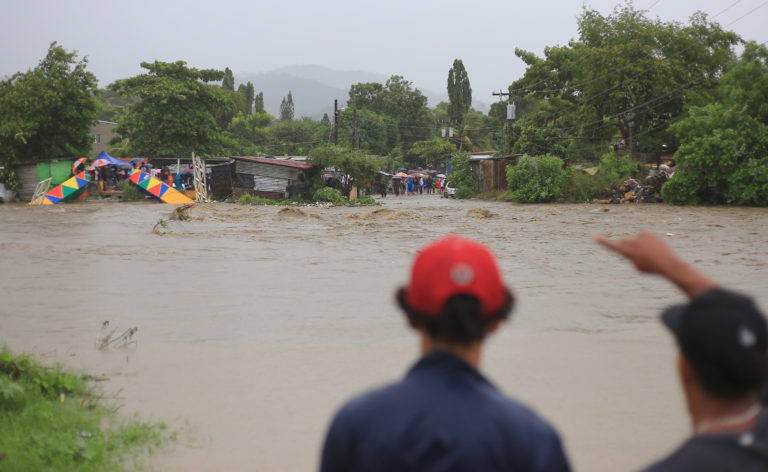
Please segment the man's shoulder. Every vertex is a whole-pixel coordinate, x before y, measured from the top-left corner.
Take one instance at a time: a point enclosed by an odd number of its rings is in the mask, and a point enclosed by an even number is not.
[[[644,469],[643,472],[671,472],[686,471],[711,472],[727,470],[737,470],[745,472],[764,471],[768,465],[768,457],[765,453],[754,449],[745,444],[739,444],[738,435],[714,435],[708,436],[699,436],[690,438],[668,456]]]

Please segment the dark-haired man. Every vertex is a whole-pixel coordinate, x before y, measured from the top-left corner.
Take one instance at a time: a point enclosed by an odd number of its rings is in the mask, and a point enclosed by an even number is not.
[[[485,471],[568,471],[569,467],[557,433],[531,410],[504,396],[478,372],[484,338],[506,319],[513,305],[513,296],[505,286],[493,255],[484,245],[456,236],[448,236],[422,249],[414,261],[409,284],[397,291],[397,300],[412,327],[419,333],[423,356],[401,381],[354,398],[338,412],[329,429],[322,454],[321,472],[358,471],[421,471]]]
[[[765,319],[750,298],[724,289],[681,259],[657,235],[645,232],[631,238],[615,241],[598,236],[596,241],[626,257],[641,271],[663,276],[678,286],[690,299],[689,303],[669,308],[662,313],[661,320],[675,337],[679,348],[677,367],[693,427],[693,435],[671,455],[646,469],[650,472],[694,471],[698,472],[731,471],[749,472],[768,471],[768,414],[762,406],[759,395],[768,374],[768,332]]]

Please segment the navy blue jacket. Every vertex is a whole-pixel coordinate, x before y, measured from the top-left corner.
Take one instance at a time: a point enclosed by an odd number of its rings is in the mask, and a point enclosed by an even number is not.
[[[324,446],[321,464],[321,472],[369,471],[417,471],[421,472],[496,471],[540,471],[557,472],[570,470],[558,436],[552,428],[529,409],[503,395],[473,367],[452,354],[436,351],[428,354],[418,361],[402,381],[373,391],[353,399],[338,412],[331,425]]]

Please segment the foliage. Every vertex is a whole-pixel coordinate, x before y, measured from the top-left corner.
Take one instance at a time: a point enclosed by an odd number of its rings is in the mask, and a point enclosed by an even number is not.
[[[350,147],[363,149],[379,155],[387,154],[399,144],[399,134],[397,120],[387,115],[379,114],[367,108],[357,109],[348,108],[339,113],[339,125],[338,138],[341,143],[350,143]]]
[[[260,112],[248,115],[239,114],[232,119],[224,133],[225,138],[231,140],[229,147],[230,154],[237,155],[247,155],[256,154],[258,145],[266,143],[268,139],[268,133],[267,128],[270,123],[274,121],[274,117],[269,114]]]
[[[286,121],[282,120],[273,122],[266,130],[266,142],[261,146],[267,154],[276,155],[307,155],[310,150],[326,142],[328,138],[328,129],[320,123],[309,118],[303,118],[299,120],[292,120]]]
[[[460,59],[455,59],[453,65],[449,71],[447,83],[447,92],[449,97],[450,103],[448,110],[451,122],[460,127],[463,123],[465,114],[469,111],[472,101],[472,92],[468,75],[463,63]]]
[[[244,109],[246,115],[251,115],[253,112],[253,107],[255,96],[255,92],[253,84],[250,81],[245,84],[240,84],[238,88],[238,92],[244,97],[245,111]]]
[[[290,121],[294,119],[294,105],[291,91],[289,91],[287,97],[284,97],[281,103],[280,108],[280,120],[285,121]]]
[[[122,192],[122,201],[131,201],[141,199],[142,195],[139,189],[129,181],[125,180],[118,183],[118,186]]]
[[[227,66],[224,72],[224,76],[222,82],[222,88],[225,90],[232,91],[236,90],[234,88],[235,80],[232,71]]]
[[[479,183],[477,177],[472,168],[469,153],[460,153],[452,157],[451,161],[452,173],[449,178],[450,182],[456,190],[455,197],[461,199],[468,199],[476,196],[479,191]]]
[[[0,470],[50,470],[75,471],[124,470],[129,457],[138,462],[144,450],[157,448],[166,440],[165,425],[144,423],[135,420],[118,421],[114,411],[101,405],[87,387],[85,377],[64,372],[59,368],[47,369],[26,356],[15,356],[6,348],[0,349],[0,452]]]
[[[264,106],[264,101],[263,92],[259,92],[259,94],[255,96],[254,101],[253,112],[256,113],[266,113]]]
[[[152,63],[142,62],[141,67],[148,70],[145,74],[117,81],[110,85],[110,89],[119,93],[138,97],[141,101],[128,107],[125,115],[120,118],[116,132],[129,139],[128,150],[135,155],[162,156],[189,156],[193,151],[201,155],[217,154],[221,147],[221,138],[216,120],[217,111],[228,104],[228,95],[220,87],[207,85],[207,82],[223,80],[224,72],[210,69],[202,70],[187,67],[184,61],[169,63],[156,61]]]
[[[324,187],[315,192],[313,196],[313,200],[320,202],[329,202],[338,205],[342,205],[347,203],[347,200],[342,194],[339,190],[331,187]]]
[[[247,193],[242,195],[238,198],[237,203],[243,205],[253,205],[255,202],[255,196]]]
[[[349,201],[349,205],[379,205],[380,203],[373,196],[369,195],[362,195],[358,198]]]
[[[237,203],[243,205],[277,205],[281,203],[271,199],[262,197],[246,193],[242,195],[238,198]]]
[[[471,146],[471,151],[487,151],[492,149],[491,136],[490,130],[492,126],[489,118],[476,110],[470,110],[464,115],[463,126],[461,130],[461,134],[468,139]]]
[[[361,83],[350,86],[348,106],[359,109],[366,108],[377,114],[390,117],[397,123],[400,143],[404,150],[409,150],[413,142],[430,138],[429,123],[429,116],[427,112],[427,98],[417,89],[413,88],[412,82],[406,80],[402,76],[392,75],[385,84],[375,83]]]
[[[608,198],[614,195],[623,182],[629,178],[641,177],[641,169],[639,164],[627,155],[617,155],[610,153],[603,155],[597,173],[593,175],[572,167],[567,170],[567,182],[564,189],[564,196],[567,200],[577,202],[589,201],[595,198]]]
[[[448,142],[440,138],[434,138],[428,141],[418,141],[414,143],[410,150],[410,154],[418,156],[420,164],[431,169],[438,160],[448,157],[455,151],[455,147]]]
[[[6,163],[6,166],[0,169],[0,183],[4,184],[6,188],[12,191],[19,191],[21,184],[17,174],[15,166],[11,163]]]
[[[5,80],[0,81],[0,165],[9,168],[19,163],[84,155],[90,150],[92,142],[90,131],[95,119],[99,104],[94,95],[98,89],[95,76],[86,70],[87,59],[76,60],[77,52],[68,52],[54,41],[49,47],[46,55],[35,68],[23,73],[17,73]]]
[[[348,195],[353,186],[363,186],[374,181],[376,175],[384,160],[368,155],[360,150],[350,150],[336,146],[326,146],[314,149],[308,154],[309,162],[321,169],[332,168],[342,176],[339,183],[343,194]]]
[[[546,47],[543,59],[520,49],[514,51],[528,66],[524,77],[512,84],[509,89],[518,107],[517,131],[512,138],[525,141],[516,146],[516,151],[536,154],[551,153],[570,158],[588,158],[583,147],[570,145],[571,140],[587,140],[596,147],[602,143],[612,143],[618,134],[621,144],[627,148],[632,144],[640,152],[658,152],[664,143],[671,151],[678,143],[666,128],[682,114],[684,103],[707,102],[714,84],[734,58],[733,48],[740,40],[736,34],[724,30],[701,13],[693,15],[688,25],[648,18],[645,11],[636,10],[630,0],[607,16],[586,7],[578,19],[579,37],[566,46]]]
[[[567,173],[560,158],[547,154],[547,155],[532,157],[528,155],[522,156],[516,165],[507,167],[507,174],[508,188],[512,199],[517,202],[526,203],[550,202],[562,198],[567,178]]]
[[[139,100],[135,97],[130,97],[124,96],[107,88],[108,89],[99,89],[96,96],[100,103],[97,119],[99,120],[116,122],[118,118],[124,111],[126,106],[136,103]]]
[[[682,143],[675,156],[677,166],[674,176],[662,188],[662,197],[670,203],[705,204],[732,203],[742,205],[768,205],[768,105],[768,49],[748,42],[740,60],[723,75],[715,92],[717,102],[701,106],[690,106],[686,117],[673,125],[671,129]]]

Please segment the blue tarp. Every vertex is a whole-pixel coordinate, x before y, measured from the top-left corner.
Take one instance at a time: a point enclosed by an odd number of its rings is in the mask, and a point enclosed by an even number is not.
[[[118,166],[131,167],[131,164],[116,158],[110,155],[103,150],[94,160],[99,159],[104,159],[108,161],[111,165]]]

